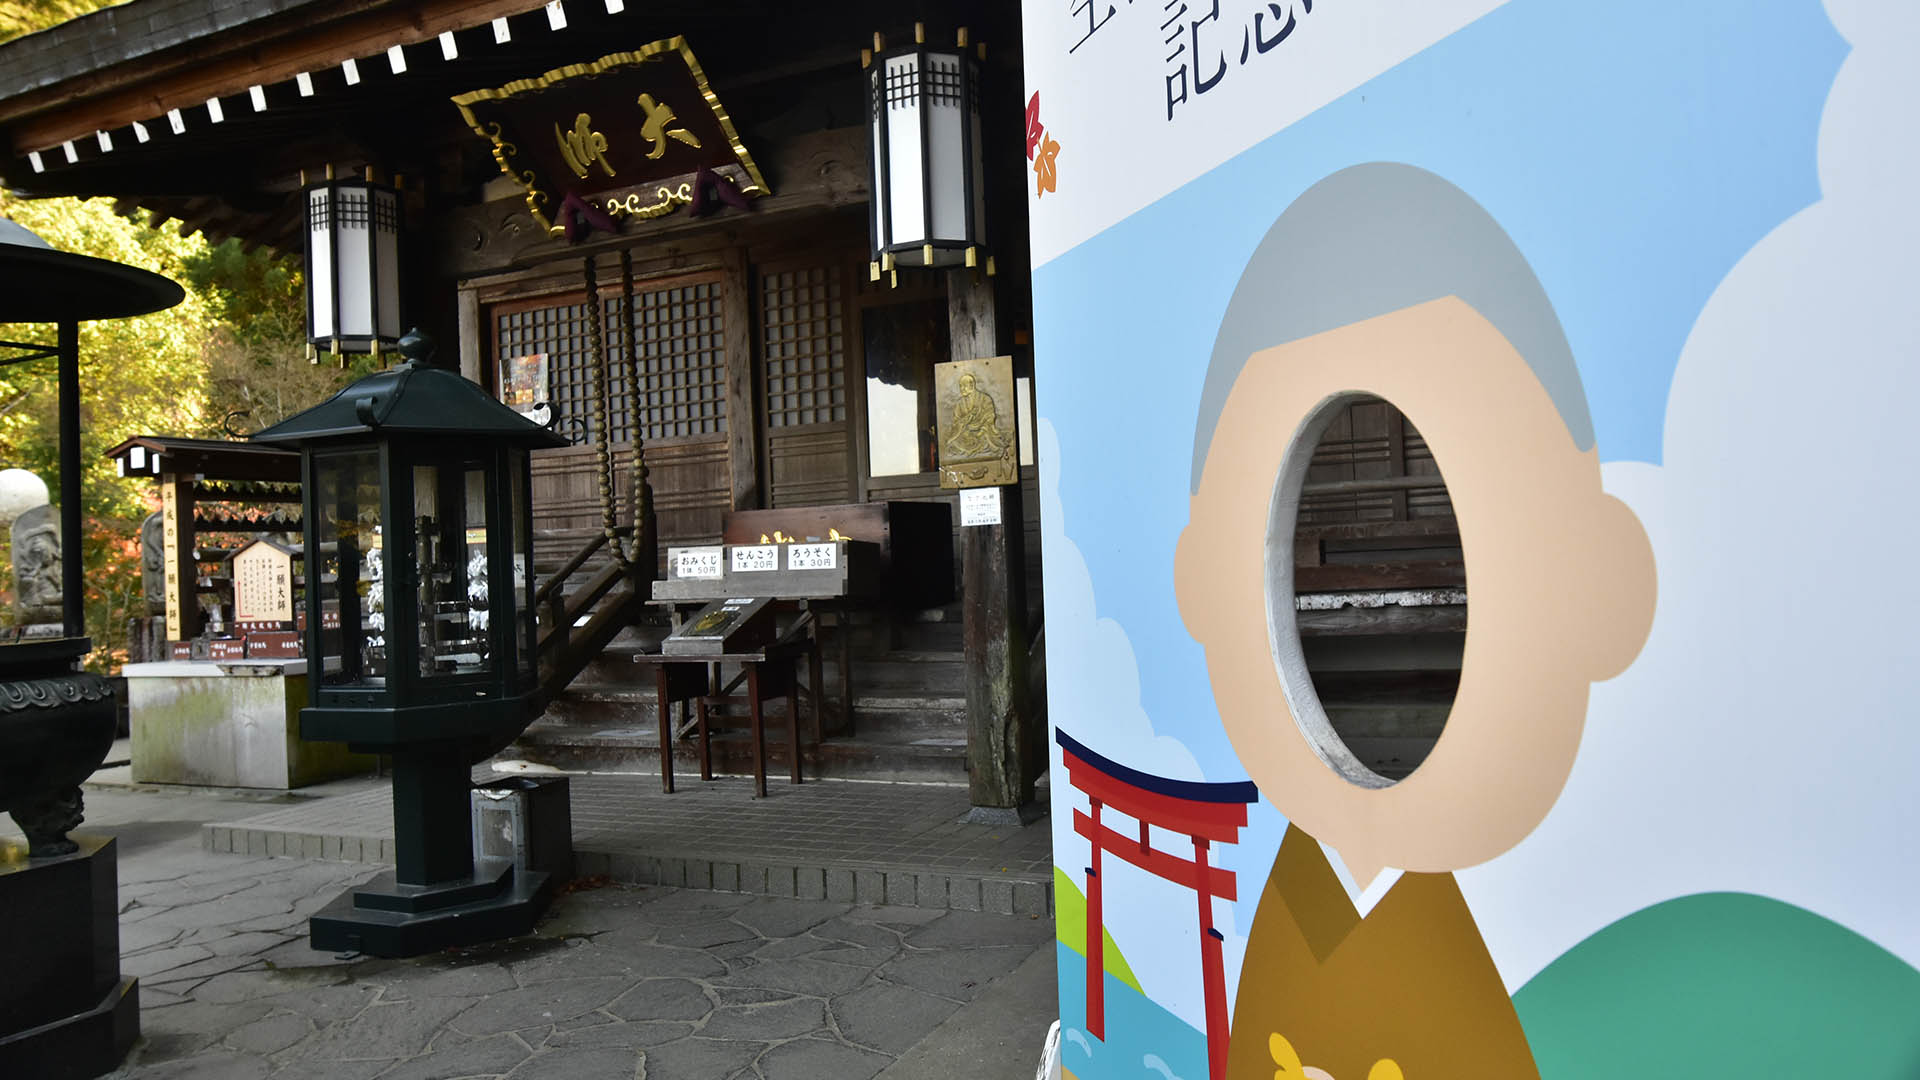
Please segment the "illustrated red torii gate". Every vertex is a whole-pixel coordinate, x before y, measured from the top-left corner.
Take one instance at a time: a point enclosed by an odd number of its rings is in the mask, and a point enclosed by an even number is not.
[[[1234,843],[1247,821],[1247,805],[1259,797],[1252,782],[1216,783],[1171,780],[1140,772],[1098,755],[1062,731],[1055,730],[1071,785],[1089,797],[1091,812],[1074,811],[1074,830],[1092,844],[1091,865],[1086,868],[1086,960],[1087,1032],[1095,1038],[1105,1039],[1102,852],[1107,851],[1161,878],[1194,889],[1197,898],[1210,1080],[1224,1080],[1228,1037],[1221,935],[1212,922],[1212,900],[1237,898],[1235,874],[1207,863],[1211,843]],[[1150,827],[1187,834],[1194,844],[1192,859],[1151,847]],[[1118,832],[1100,820],[1104,806],[1139,822],[1137,839]]]

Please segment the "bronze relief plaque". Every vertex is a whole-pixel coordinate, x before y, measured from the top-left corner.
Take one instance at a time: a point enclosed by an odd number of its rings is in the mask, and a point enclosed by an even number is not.
[[[940,482],[943,489],[1009,485],[1018,483],[1018,445],[1015,408],[1015,386],[1010,355],[935,364],[936,416]]]

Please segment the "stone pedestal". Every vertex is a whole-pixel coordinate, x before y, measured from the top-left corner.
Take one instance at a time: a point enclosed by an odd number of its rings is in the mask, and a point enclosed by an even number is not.
[[[246,660],[229,662],[177,661],[124,665],[130,708],[132,778],[137,782],[276,789],[291,789],[343,776],[373,771],[376,761],[373,755],[352,754],[343,744],[301,741],[297,718],[309,695],[305,660]]]
[[[110,837],[75,835],[75,854],[30,860],[23,843],[0,840],[0,957],[5,957],[5,977],[0,979],[0,1074],[25,1077],[82,1078],[99,1076],[116,1068],[138,1033],[138,980],[120,977],[116,845]]]

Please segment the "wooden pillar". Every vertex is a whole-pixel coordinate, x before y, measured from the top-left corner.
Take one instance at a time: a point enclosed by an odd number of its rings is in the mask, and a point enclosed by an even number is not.
[[[766,506],[758,452],[754,337],[756,330],[752,317],[751,276],[743,253],[737,250],[728,253],[725,261],[721,306],[723,330],[730,505],[733,510],[756,509]]]
[[[970,800],[974,807],[1002,811],[1017,818],[1018,809],[1032,802],[1036,773],[1028,723],[1022,498],[1018,484],[1000,489],[1001,521],[998,525],[965,526],[960,529],[963,623],[966,671]],[[952,270],[948,280],[951,360],[973,359],[1000,355],[991,279],[972,270]]]
[[[167,641],[185,641],[195,636],[200,630],[199,611],[197,601],[197,561],[194,556],[194,494],[192,476],[163,471],[161,477],[162,518]]]

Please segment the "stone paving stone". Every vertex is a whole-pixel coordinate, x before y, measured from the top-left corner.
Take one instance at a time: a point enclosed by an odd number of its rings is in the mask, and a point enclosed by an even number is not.
[[[1006,879],[987,879],[982,881],[982,899],[981,910],[996,914],[1008,915],[1013,914],[1013,881]]]
[[[752,955],[761,960],[785,959],[816,953],[828,947],[829,943],[822,939],[803,936],[771,940],[755,949]]]
[[[844,915],[851,909],[849,904],[773,898],[756,900],[737,909],[732,915],[733,920],[753,929],[765,937],[774,938],[788,937],[802,933],[830,920]]]
[[[766,1047],[761,1043],[727,1040],[716,1040],[696,1037],[681,1040],[645,1051],[646,1080],[715,1080],[732,1077],[747,1069]],[[771,1077],[780,1076],[785,1080],[784,1074],[766,1074]]]
[[[663,1045],[685,1038],[694,1032],[696,1025],[688,1021],[658,1021],[641,1020],[633,1022],[611,1022],[570,1031],[556,1032],[547,1038],[544,1045],[549,1048],[566,1048],[621,1047],[642,1049]]]
[[[122,977],[148,978],[158,972],[167,971],[185,964],[202,960],[212,956],[211,950],[199,945],[185,945],[147,951],[124,956],[121,963]]]
[[[719,945],[753,939],[757,937],[755,930],[729,919],[680,927],[662,931],[656,940],[662,945],[704,949]]]
[[[515,1080],[566,1078],[566,1080],[631,1080],[639,1074],[640,1051],[624,1048],[594,1048],[590,1049],[558,1049],[541,1053],[530,1058],[507,1075]]]
[[[531,1056],[533,1052],[511,1035],[497,1035],[491,1037],[476,1039],[442,1049],[437,1042],[433,1054],[403,1061],[392,1067],[391,1071],[380,1074],[382,1080],[446,1080],[444,1078],[503,1074],[511,1071]]]
[[[762,1055],[759,1062],[761,1073],[772,1080],[814,1080],[869,1080],[891,1061],[888,1057],[879,1053],[825,1040],[799,1039],[776,1046]]]
[[[826,1004],[816,998],[797,998],[763,1004],[724,1006],[714,1012],[699,1032],[705,1038],[774,1041],[827,1031]]]
[[[269,970],[235,971],[211,977],[194,991],[195,1001],[216,1004],[229,1004],[267,999],[300,991],[317,989],[342,983],[348,978],[345,968],[294,973]],[[142,994],[144,1004],[146,989],[143,985]],[[367,989],[369,1000],[372,992]]]
[[[897,931],[873,923],[859,921],[854,917],[854,911],[850,910],[847,914],[828,921],[812,929],[812,935],[831,941],[875,949],[898,949],[901,938]]]
[[[847,916],[848,920],[894,926],[907,927],[916,926],[942,917],[945,912],[917,908],[892,905],[859,906],[850,910]]]
[[[293,1045],[313,1033],[312,1023],[305,1017],[289,1012],[260,1019],[235,1030],[225,1037],[225,1044],[232,1049],[252,1054],[269,1055]]]
[[[877,983],[833,999],[831,1009],[839,1033],[848,1041],[896,1056],[911,1047],[961,1007],[959,1003],[901,986],[884,983]]]
[[[1029,944],[1037,946],[1053,938],[1055,929],[1050,922],[1019,916],[1004,916],[970,912],[950,912],[908,933],[905,938],[908,944],[921,948],[972,948],[991,945]]]
[[[215,956],[194,963],[171,967],[145,977],[146,981],[157,986],[165,986],[178,983],[197,982],[211,976],[257,964],[258,960],[253,956]]]
[[[372,1080],[395,1063],[389,1060],[338,1062],[328,1061],[297,1061],[284,1065],[272,1074],[272,1080]],[[146,1080],[143,1073],[140,1080]]]
[[[632,985],[632,979],[599,976],[562,980],[494,995],[477,1003],[461,1000],[456,1003],[464,1009],[450,1021],[455,1029],[471,1035],[486,1035],[569,1019],[605,1006]]]
[[[701,986],[692,980],[672,978],[647,978],[607,1006],[604,1011],[623,1020],[674,1020],[697,1021],[706,1017],[713,1007]]]
[[[928,993],[961,1001],[969,1000],[985,984],[1009,972],[1031,953],[1031,947],[1000,947],[910,952],[895,959],[879,970],[881,977]]]
[[[153,916],[151,921],[159,924],[192,928],[229,925],[236,922],[261,916],[284,913],[290,909],[288,901],[275,897],[232,896],[215,903],[204,903],[172,908]]]
[[[500,963],[488,962],[438,968],[410,965],[397,968],[383,981],[382,1001],[423,1000],[454,997],[471,998],[514,989],[517,985],[513,976]]]
[[[852,966],[827,963],[808,958],[764,961],[731,973],[720,981],[732,985],[751,985],[816,997],[828,997],[852,990],[868,977],[868,973]]]
[[[649,919],[661,923],[706,921],[723,916],[754,901],[754,897],[745,895],[663,889],[658,887],[631,890],[641,904],[642,914]]]
[[[1015,914],[1031,916],[1044,916],[1050,913],[1048,896],[1051,891],[1039,882],[1025,881],[1015,881],[1013,885],[1013,910]]]
[[[139,922],[128,924],[123,921],[120,931],[120,940],[122,952],[128,954],[168,943],[182,936],[186,932],[179,928],[160,925],[147,925]]]
[[[563,978],[589,974],[616,974],[627,976],[629,983],[643,977],[711,978],[724,973],[725,966],[708,951],[634,942],[611,935],[604,935],[594,941],[592,948],[571,947],[563,954],[556,951],[535,962],[513,965],[512,971],[523,986],[548,977]]]
[[[217,1050],[187,1058],[141,1068],[138,1073],[140,1080],[261,1080],[269,1075],[270,1066],[266,1058],[224,1050]]]
[[[449,999],[442,1001],[419,1001],[389,1004],[374,1003],[350,1019],[327,1025],[299,1045],[300,1057],[345,1060],[410,1057],[423,1052],[440,1028],[465,1010],[479,1006],[465,999]]]
[[[217,957],[248,956],[284,943],[289,939],[289,935],[263,932],[226,934],[208,941],[207,945]]]
[[[741,987],[718,986],[711,988],[722,1008],[739,1005],[748,1005],[797,1000],[791,992],[755,987]]]

